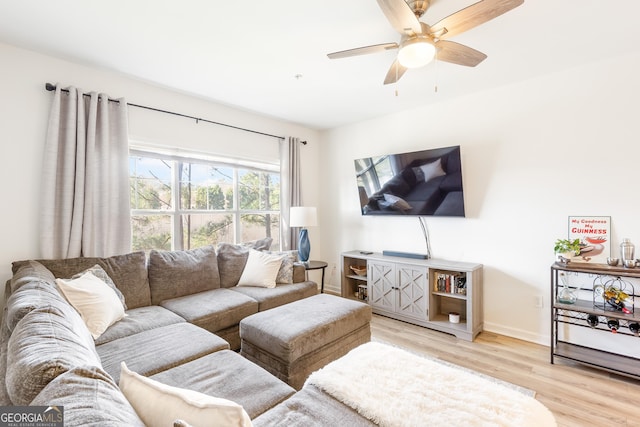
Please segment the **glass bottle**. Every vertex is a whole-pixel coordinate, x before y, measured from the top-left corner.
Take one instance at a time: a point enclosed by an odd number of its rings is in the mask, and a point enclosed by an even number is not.
[[[628,324],[628,326],[629,330],[635,335],[637,336],[640,335],[640,324],[637,322],[632,322]]]
[[[586,320],[590,327],[595,328],[599,323],[599,318],[598,316],[593,314],[589,314]]]
[[[619,322],[617,319],[613,318],[609,318],[607,322],[607,326],[608,326],[612,333],[617,333],[617,332],[619,328]]]

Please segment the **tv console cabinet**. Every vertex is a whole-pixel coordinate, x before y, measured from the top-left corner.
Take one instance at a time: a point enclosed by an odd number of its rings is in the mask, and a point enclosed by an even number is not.
[[[367,302],[371,306],[374,313],[454,335],[459,338],[471,341],[482,331],[483,325],[482,283],[483,279],[483,266],[480,264],[433,259],[417,259],[392,256],[364,251],[349,251],[341,254],[341,295],[346,298],[357,299]]]

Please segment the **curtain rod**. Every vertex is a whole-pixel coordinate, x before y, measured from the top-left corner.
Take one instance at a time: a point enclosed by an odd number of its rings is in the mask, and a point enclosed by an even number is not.
[[[180,113],[169,111],[147,106],[131,103],[127,103],[128,106],[174,115],[195,120],[197,124],[200,121],[208,123],[227,127],[261,135],[276,138],[282,140],[286,139],[286,137],[274,135],[240,127],[210,120],[196,117]],[[56,85],[50,83],[46,83],[44,88],[48,91],[56,91]],[[109,98],[108,101],[119,103],[118,100]],[[61,91],[69,93],[68,89],[61,89]],[[85,96],[90,96],[87,94],[82,94]],[[306,145],[306,141],[301,142]]]

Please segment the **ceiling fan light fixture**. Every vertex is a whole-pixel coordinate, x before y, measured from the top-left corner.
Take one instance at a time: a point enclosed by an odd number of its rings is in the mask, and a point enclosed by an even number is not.
[[[423,38],[417,38],[406,41],[401,47],[398,54],[398,60],[403,67],[408,68],[419,68],[424,66],[433,60],[436,50],[435,46],[430,42]]]

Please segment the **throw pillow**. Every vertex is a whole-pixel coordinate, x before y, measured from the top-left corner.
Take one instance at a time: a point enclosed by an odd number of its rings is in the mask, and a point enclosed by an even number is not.
[[[172,426],[175,420],[181,420],[188,425],[201,426],[217,426],[224,427],[231,426],[248,427],[252,425],[249,417],[245,410],[237,403],[224,399],[211,396],[191,390],[170,386],[140,375],[129,370],[124,362],[122,362],[119,386],[126,398],[146,425],[153,426]]]
[[[432,179],[441,176],[446,175],[446,172],[443,170],[440,157],[436,161],[422,165],[413,169],[416,176],[417,181],[423,180],[421,181],[427,182]]]
[[[405,211],[412,209],[412,206],[403,199],[394,195],[390,194],[384,194],[385,201],[388,203],[388,206],[395,210]]]
[[[288,284],[293,283],[293,279],[294,265],[298,260],[298,251],[293,250],[291,251],[284,251],[280,252],[274,251],[268,251],[269,254],[283,257],[282,263],[277,275],[276,280],[276,284]]]
[[[91,272],[95,276],[101,280],[111,288],[116,294],[123,305],[125,312],[127,309],[124,296],[116,286],[110,276],[106,272],[100,265],[96,264],[96,265],[82,272],[72,276],[72,280],[73,279],[79,278],[87,272]]]
[[[107,328],[125,316],[123,305],[114,291],[104,282],[90,272],[88,272],[75,279],[56,279],[57,284],[69,302],[79,313],[94,339],[98,338]]]
[[[219,243],[217,247],[217,255],[220,278],[220,286],[224,288],[228,288],[236,286],[241,276],[248,258],[249,250],[253,249],[261,251],[268,250],[272,243],[272,238],[268,237],[263,239],[238,244],[224,243]]]
[[[269,288],[274,288],[276,285],[276,279],[283,260],[284,256],[273,255],[251,249],[249,253],[247,261],[237,286],[251,286]]]

